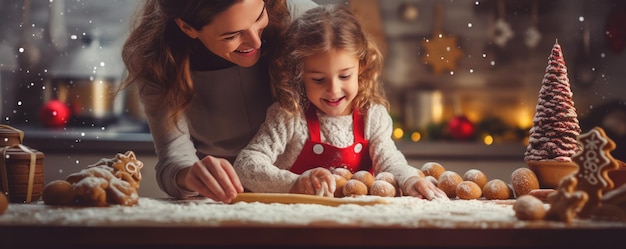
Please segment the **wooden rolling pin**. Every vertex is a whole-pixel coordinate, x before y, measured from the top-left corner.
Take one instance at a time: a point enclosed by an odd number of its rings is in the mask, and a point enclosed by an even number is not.
[[[274,193],[240,193],[233,199],[232,203],[243,202],[257,202],[270,204],[271,203],[294,204],[317,204],[331,206],[338,206],[344,204],[368,205],[383,204],[389,203],[382,198],[377,198],[373,196],[370,198],[357,198],[347,197],[339,198],[300,194]]]

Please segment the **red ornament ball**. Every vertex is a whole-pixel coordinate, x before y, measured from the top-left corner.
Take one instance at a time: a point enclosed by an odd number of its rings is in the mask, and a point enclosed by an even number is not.
[[[460,140],[467,140],[471,138],[474,134],[474,125],[466,116],[462,115],[460,116],[456,116],[449,121],[448,126],[449,131],[451,136],[455,139]]]
[[[70,119],[71,113],[69,107],[64,103],[58,100],[51,100],[44,104],[40,110],[39,117],[43,125],[49,127],[64,127]]]

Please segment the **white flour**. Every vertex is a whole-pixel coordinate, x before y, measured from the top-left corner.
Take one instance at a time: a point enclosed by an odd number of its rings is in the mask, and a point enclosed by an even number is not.
[[[518,221],[512,208],[513,200],[501,201],[467,200],[437,201],[429,201],[411,197],[386,197],[389,203],[367,206],[348,204],[336,207],[312,204],[275,204],[247,203],[223,204],[204,199],[200,200],[176,201],[144,198],[140,198],[138,205],[132,207],[124,206],[96,207],[57,207],[45,205],[41,202],[28,204],[10,204],[6,213],[0,216],[0,225],[66,225],[95,226],[223,226],[233,225],[294,226],[382,226],[405,227],[432,227],[451,228],[468,227],[477,228],[521,227],[534,225],[530,222]],[[567,226],[563,223],[555,222],[555,226]]]

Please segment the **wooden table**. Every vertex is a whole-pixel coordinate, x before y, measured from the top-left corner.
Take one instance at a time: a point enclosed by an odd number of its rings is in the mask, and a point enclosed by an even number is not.
[[[451,218],[448,222],[442,222],[446,217],[469,215],[462,212],[465,204],[458,200],[439,217],[427,218],[430,206],[421,211],[397,213],[409,219],[420,219],[417,223],[392,222],[388,224],[368,224],[362,221],[355,222],[340,216],[338,223],[331,220],[307,221],[303,225],[296,222],[269,223],[252,218],[254,210],[271,213],[274,206],[288,218],[291,214],[283,210],[299,209],[326,212],[335,208],[340,212],[355,211],[376,211],[378,207],[360,207],[352,205],[329,207],[318,205],[273,205],[255,203],[237,204],[182,204],[172,201],[172,210],[192,211],[186,222],[171,223],[157,218],[164,209],[160,205],[142,205],[148,208],[134,207],[120,207],[106,208],[106,216],[119,215],[102,222],[95,215],[92,220],[82,217],[70,222],[57,217],[77,215],[88,217],[85,213],[93,213],[94,208],[66,208],[48,207],[43,204],[11,204],[6,214],[0,217],[0,243],[2,249],[25,248],[212,248],[237,247],[315,247],[338,248],[374,247],[385,248],[514,248],[598,248],[608,245],[619,249],[625,246],[626,223],[577,220],[573,223],[538,221],[530,222],[516,221],[514,217],[505,217],[510,213],[504,209],[502,218],[484,222],[474,216],[472,221]],[[224,212],[225,208],[240,210],[222,216],[226,217],[219,224],[201,221],[214,212]],[[371,215],[393,221],[396,214],[389,213]],[[482,203],[468,202],[467,209],[474,213]],[[137,222],[124,220],[139,216]],[[427,206],[429,202],[425,201],[417,204]],[[390,207],[379,207],[388,211]]]

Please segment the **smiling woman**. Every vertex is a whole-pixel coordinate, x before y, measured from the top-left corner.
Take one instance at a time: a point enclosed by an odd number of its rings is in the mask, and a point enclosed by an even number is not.
[[[124,82],[124,87],[137,87],[144,108],[159,160],[156,166],[157,180],[161,189],[171,196],[181,198],[200,195],[213,199],[228,202],[243,190],[238,178],[232,169],[231,162],[256,131],[265,117],[265,111],[272,101],[269,85],[268,58],[281,35],[285,25],[302,12],[316,5],[313,1],[273,1],[251,0],[235,1],[231,0],[205,1],[148,0],[142,6],[122,52],[128,75]]]

